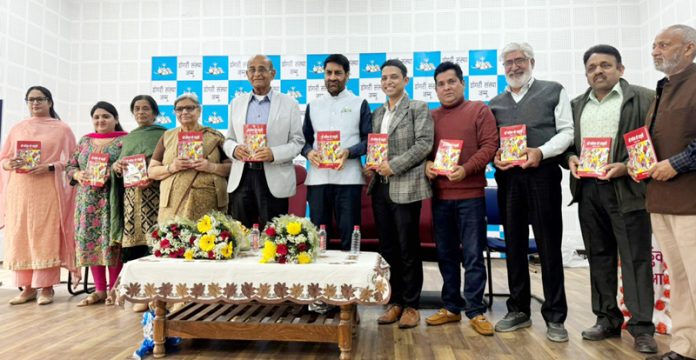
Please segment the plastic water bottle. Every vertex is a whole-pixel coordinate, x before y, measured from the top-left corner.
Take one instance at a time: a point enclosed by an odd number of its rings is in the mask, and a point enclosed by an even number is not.
[[[259,224],[253,224],[252,230],[250,232],[250,242],[251,247],[254,252],[258,252],[259,251],[260,243],[259,245],[260,239],[260,235]]]
[[[327,237],[326,226],[322,223],[318,232],[319,243],[319,247],[320,253],[325,253],[327,249]]]
[[[356,225],[355,224],[354,229],[351,238],[351,247],[349,257],[355,259],[357,259],[359,255],[360,251],[360,245],[361,239],[360,226]]]

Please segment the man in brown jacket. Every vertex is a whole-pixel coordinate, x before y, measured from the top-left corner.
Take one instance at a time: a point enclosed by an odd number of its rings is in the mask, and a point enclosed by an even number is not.
[[[672,340],[670,345],[671,351],[665,354],[649,357],[650,360],[675,360],[696,358],[696,173],[696,124],[694,117],[696,110],[696,66],[693,62],[696,57],[696,29],[685,25],[672,25],[659,33],[654,40],[652,55],[656,69],[667,75],[657,83],[657,97],[649,109],[646,124],[650,132],[659,162],[650,171],[651,179],[648,183],[646,209],[650,212],[653,231],[669,267],[671,290]]]

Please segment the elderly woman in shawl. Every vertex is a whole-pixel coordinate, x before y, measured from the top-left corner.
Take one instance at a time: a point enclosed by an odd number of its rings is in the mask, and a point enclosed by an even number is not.
[[[74,229],[73,222],[74,200],[74,190],[67,182],[64,175],[66,163],[76,146],[74,135],[68,125],[61,121],[54,109],[54,101],[49,90],[40,86],[33,86],[27,91],[25,98],[31,117],[20,122],[11,128],[0,153],[0,227],[5,226],[4,257],[5,267],[13,272],[15,285],[23,288],[21,294],[10,300],[10,304],[15,305],[26,303],[35,299],[40,306],[53,303],[53,285],[60,283],[60,266],[66,267],[79,278],[79,272],[75,269]]]
[[[223,135],[215,129],[201,126],[198,122],[202,110],[196,94],[186,93],[177,98],[174,103],[174,110],[180,126],[174,129],[166,131],[158,143],[151,160],[148,171],[149,178],[160,181],[160,204],[158,218],[160,223],[177,216],[195,221],[211,210],[219,210],[225,212],[228,204],[227,181],[231,166],[230,160],[226,158],[222,147],[224,140]]]
[[[132,156],[143,155],[149,161],[158,142],[167,128],[154,124],[156,118],[159,114],[159,109],[155,100],[150,95],[138,95],[131,100],[130,109],[139,127],[121,138],[122,146],[120,156],[113,164],[111,196],[110,200],[111,212],[111,238],[113,242],[121,245],[121,256],[124,263],[150,254],[146,236],[148,231],[152,226],[157,224],[157,217],[159,206],[159,182],[148,179],[142,185],[131,187],[124,187],[123,175],[128,165],[124,159]],[[147,304],[133,304],[133,311],[140,312],[147,310]]]

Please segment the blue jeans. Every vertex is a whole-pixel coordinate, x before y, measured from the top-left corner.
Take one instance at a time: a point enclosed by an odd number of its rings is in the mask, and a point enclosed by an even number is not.
[[[432,205],[434,230],[437,249],[439,270],[443,278],[442,297],[445,309],[458,315],[462,310],[469,319],[486,312],[486,307],[483,302],[483,298],[486,282],[486,272],[483,253],[486,242],[485,199],[481,198],[458,200],[440,200],[433,198]],[[461,292],[461,274],[460,265],[465,269],[463,299]]]

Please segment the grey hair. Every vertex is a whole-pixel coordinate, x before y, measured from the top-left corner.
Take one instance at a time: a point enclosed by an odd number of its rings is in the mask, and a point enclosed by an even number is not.
[[[686,43],[692,43],[696,46],[696,29],[687,25],[681,24],[677,24],[667,27],[662,31],[678,31],[681,33],[683,42]]]
[[[506,45],[501,51],[499,58],[502,63],[506,55],[511,52],[518,51],[522,52],[526,58],[530,59],[534,59],[534,51],[531,45],[525,42],[519,43],[513,42]]]
[[[268,56],[260,54],[257,54],[252,56],[248,59],[247,64],[251,62],[254,59],[258,57],[265,59],[269,66],[269,71],[275,70],[273,64],[273,63]]]
[[[195,103],[196,106],[200,108],[200,104],[199,99],[196,93],[189,92],[191,93],[185,93],[177,97],[174,102],[174,106],[176,106],[178,102],[179,102],[186,99],[190,100]]]

